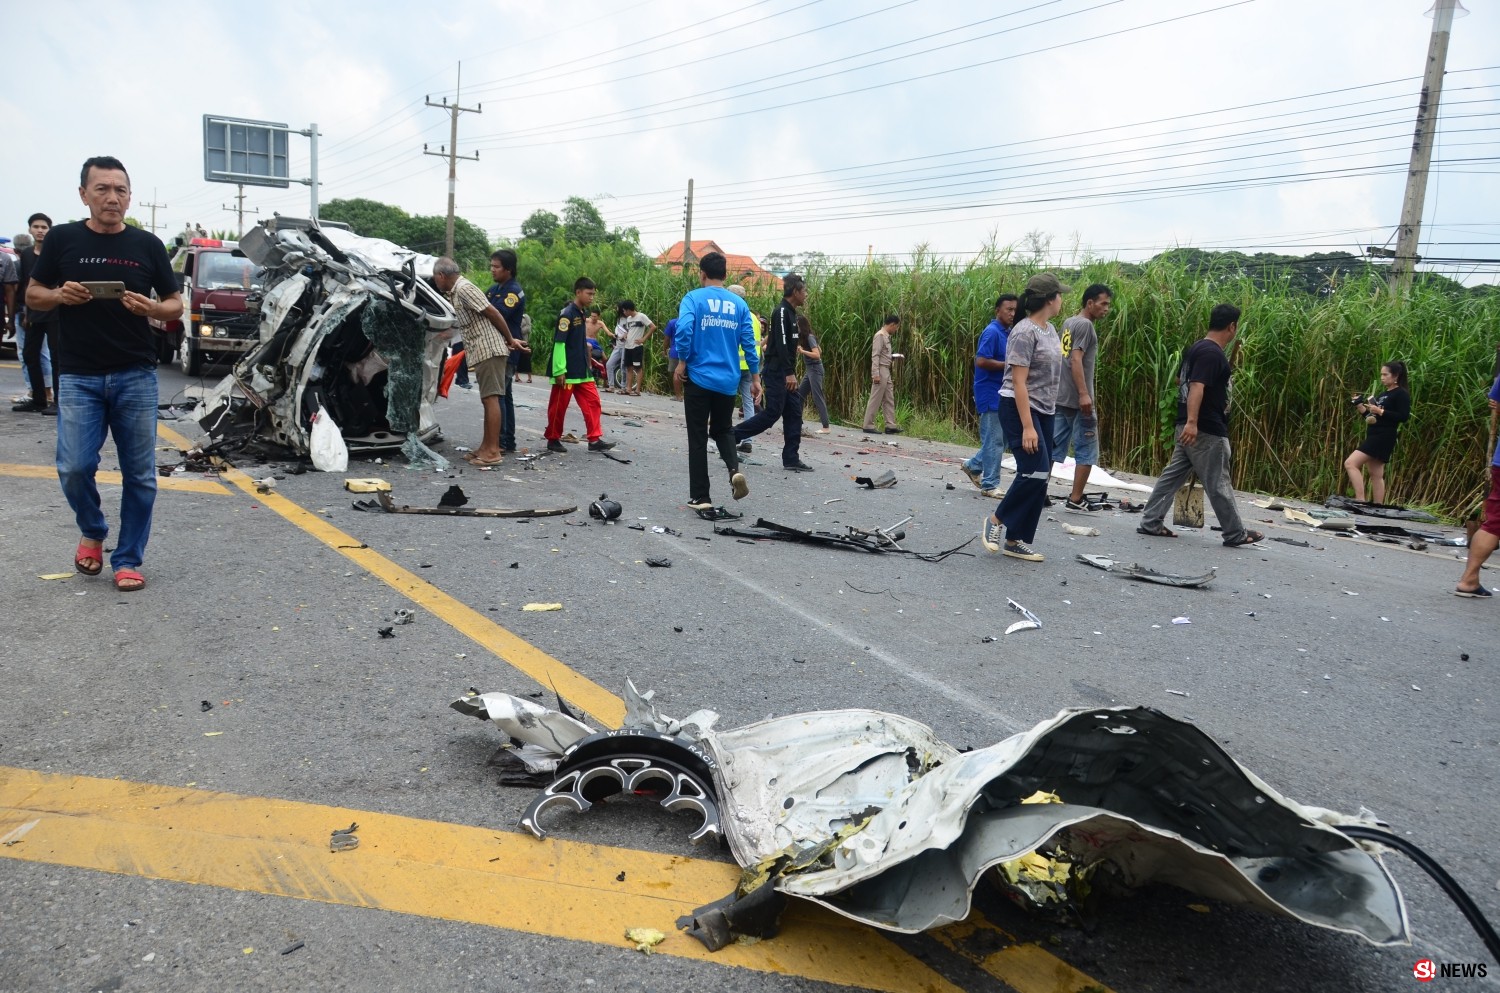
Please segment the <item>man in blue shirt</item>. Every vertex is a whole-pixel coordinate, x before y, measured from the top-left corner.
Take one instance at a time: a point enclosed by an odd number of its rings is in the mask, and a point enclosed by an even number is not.
[[[516,278],[517,254],[509,249],[500,249],[490,255],[490,269],[494,283],[487,292],[488,299],[503,318],[513,334],[520,334],[526,309],[525,292]],[[501,406],[500,446],[501,452],[516,452],[515,415],[512,387],[519,357],[515,356],[507,364],[505,376],[505,392],[499,397]]]
[[[730,475],[733,496],[737,501],[748,494],[748,483],[739,468],[733,424],[734,400],[740,384],[740,349],[744,353],[752,375],[750,391],[757,398],[762,391],[749,304],[723,287],[728,265],[722,253],[710,252],[699,261],[701,287],[688,293],[682,301],[676,323],[674,341],[679,360],[674,373],[674,385],[683,392],[688,446],[690,489],[689,507],[700,512],[713,512],[707,461],[707,440],[711,435]]]
[[[973,387],[975,403],[980,422],[981,448],[962,464],[962,470],[986,497],[999,498],[1004,495],[999,486],[999,472],[1004,443],[1004,435],[999,418],[999,392],[1004,376],[1006,343],[1010,329],[1014,322],[1018,299],[1015,294],[1003,294],[997,299],[994,318],[981,334],[976,351]]]

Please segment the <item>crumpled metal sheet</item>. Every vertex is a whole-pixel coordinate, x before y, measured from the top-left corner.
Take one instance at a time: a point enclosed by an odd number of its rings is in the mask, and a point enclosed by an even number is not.
[[[824,848],[827,855],[774,879],[776,888],[877,927],[911,934],[962,919],[968,914],[973,886],[988,869],[1029,855],[1062,836],[1088,862],[1111,862],[1130,886],[1165,881],[1218,900],[1239,902],[1386,945],[1409,940],[1405,902],[1379,858],[1334,829],[1339,824],[1369,821],[1299,804],[1284,797],[1233,761],[1213,740],[1191,725],[1148,708],[1074,709],[985,749],[958,754],[917,721],[877,712],[843,711],[797,714],[702,738],[718,762],[725,834],[740,865],[753,866],[788,852]],[[1063,803],[1022,803],[1038,790],[1055,793]]]
[[[451,708],[463,714],[492,722],[511,739],[553,753],[552,768],[556,767],[557,761],[572,745],[594,733],[594,729],[574,718],[531,701],[500,692],[490,692],[466,695],[450,703]]]

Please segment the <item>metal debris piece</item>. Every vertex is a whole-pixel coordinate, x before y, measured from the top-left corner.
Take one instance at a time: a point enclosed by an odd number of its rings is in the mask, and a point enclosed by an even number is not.
[[[1031,611],[1012,599],[1007,598],[1007,604],[1010,608],[1023,616],[1024,620],[1016,622],[1007,627],[1005,632],[1007,635],[1018,631],[1038,629],[1043,625],[1040,619]]]
[[[975,539],[971,538],[956,547],[938,553],[921,553],[903,548],[898,543],[907,536],[899,528],[912,519],[908,518],[886,528],[864,529],[848,526],[844,534],[794,528],[760,518],[751,529],[729,526],[715,526],[715,534],[748,539],[768,539],[850,549],[872,553],[892,552],[911,555],[925,561],[938,562],[953,554],[972,554],[960,551]]]
[[[207,700],[202,700],[200,703],[200,712],[210,712],[213,708],[213,704]]]
[[[715,759],[702,745],[689,739],[642,728],[624,728],[591,735],[570,747],[558,767],[557,778],[526,809],[519,824],[541,839],[547,835],[540,818],[552,806],[570,807],[576,812],[586,812],[597,802],[618,794],[656,796],[661,806],[671,812],[688,811],[701,817],[701,825],[689,836],[692,842],[721,836],[720,815],[714,786]]]
[[[1339,495],[1331,495],[1326,498],[1324,503],[1326,507],[1366,516],[1405,520],[1423,523],[1436,524],[1440,522],[1437,517],[1425,511],[1396,505],[1363,502]]]
[[[439,500],[439,506],[446,508],[458,508],[467,504],[469,499],[460,486],[452,483]]]
[[[394,638],[394,628],[389,626],[377,629],[377,632],[380,638],[385,639]]]
[[[301,940],[297,940],[281,950],[280,955],[288,955],[306,947],[305,942]]]
[[[415,618],[415,611],[403,608],[397,608],[393,613],[394,623],[401,625],[410,624]]]
[[[577,512],[577,505],[547,508],[513,509],[487,509],[454,507],[425,508],[395,505],[389,492],[377,492],[375,501],[354,501],[353,509],[366,512],[380,512],[400,514],[473,517],[519,518],[562,516]]]
[[[559,611],[563,609],[562,603],[549,603],[536,602],[525,604],[522,609],[524,612],[542,612]]]
[[[647,565],[654,568],[670,568],[672,564],[671,559],[666,557],[650,557],[645,560]]]
[[[1285,536],[1270,536],[1270,540],[1298,547],[1308,548],[1318,550],[1324,550],[1322,546],[1314,546],[1309,542]]]
[[[1318,529],[1329,530],[1353,530],[1356,525],[1354,518],[1346,512],[1315,509],[1304,511],[1288,507],[1283,510],[1284,518],[1289,521],[1304,524]]]
[[[700,739],[715,759],[725,836],[745,875],[735,893],[678,922],[711,948],[723,947],[738,934],[774,935],[775,914],[756,921],[736,908],[768,890],[820,903],[845,916],[888,930],[911,934],[967,917],[973,888],[990,867],[1025,859],[1019,869],[1042,887],[1000,881],[1028,905],[1044,892],[1072,907],[1087,890],[1090,872],[1105,871],[1131,889],[1158,881],[1359,936],[1377,945],[1406,943],[1409,931],[1404,903],[1378,855],[1338,829],[1372,820],[1297,804],[1246,771],[1203,731],[1151,708],[1070,709],[991,747],[960,753],[916,721],[874,711],[828,711],[788,715],[727,732],[709,732]],[[1040,791],[1058,796],[1062,803],[1024,803]]]
[[[1216,577],[1216,567],[1201,575],[1190,576],[1162,573],[1150,568],[1137,564],[1125,565],[1107,556],[1090,554],[1077,554],[1076,559],[1081,562],[1109,572],[1144,581],[1179,587],[1198,587],[1206,585]]]
[[[499,692],[471,693],[451,702],[450,707],[457,712],[492,722],[514,742],[546,751],[553,757],[550,767],[543,770],[541,765],[526,764],[535,771],[552,771],[564,753],[573,745],[594,733],[593,729],[575,717],[509,694]]]
[[[885,488],[894,487],[897,483],[897,478],[893,470],[886,470],[875,477],[865,476],[859,476],[853,477],[855,483],[868,489]]]
[[[359,839],[354,833],[358,827],[357,823],[351,823],[350,827],[343,829],[337,829],[331,832],[329,845],[332,852],[339,852],[351,850],[357,848],[359,844]]]
[[[372,477],[367,478],[345,479],[344,484],[344,490],[351,492],[359,493],[390,492],[391,484],[383,479]]]

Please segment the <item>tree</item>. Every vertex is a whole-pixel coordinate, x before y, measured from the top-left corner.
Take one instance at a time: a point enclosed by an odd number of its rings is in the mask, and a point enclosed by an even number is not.
[[[612,240],[605,224],[603,216],[595,205],[583,197],[574,196],[568,198],[564,205],[562,219],[562,233],[570,241],[582,244],[592,244]]]
[[[821,269],[827,268],[828,262],[826,254],[820,251],[811,250],[799,253],[797,257],[797,269],[804,273]]]
[[[533,212],[521,225],[521,239],[535,241],[550,247],[560,228],[560,221],[557,215],[549,211],[539,209]]]
[[[794,258],[791,253],[781,252],[772,252],[765,255],[761,261],[762,267],[773,272],[782,273],[788,272],[793,268]]]

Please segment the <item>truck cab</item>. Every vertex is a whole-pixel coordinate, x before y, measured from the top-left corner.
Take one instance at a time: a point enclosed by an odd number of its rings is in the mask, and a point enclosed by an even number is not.
[[[259,302],[262,286],[262,270],[240,251],[237,242],[195,237],[179,247],[172,258],[185,306],[182,319],[165,323],[152,321],[159,334],[159,356],[162,361],[176,361],[184,374],[198,376],[205,361],[219,361],[249,351],[259,340]]]

